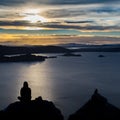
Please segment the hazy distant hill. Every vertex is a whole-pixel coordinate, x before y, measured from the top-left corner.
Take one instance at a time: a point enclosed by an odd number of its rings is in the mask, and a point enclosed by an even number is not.
[[[120,52],[120,44],[112,44],[98,45],[84,44],[70,43],[66,44],[63,44],[57,45],[68,49],[69,49],[73,52]]]
[[[73,48],[77,47],[75,48],[87,47],[85,48],[91,47],[95,47],[93,48],[98,47],[96,48],[101,47],[110,48],[114,48],[118,47],[116,48],[120,47],[120,44],[105,44],[101,45],[93,44],[86,44],[72,43],[68,43],[66,44],[60,44],[56,45],[59,46],[67,48],[72,48],[75,47]]]

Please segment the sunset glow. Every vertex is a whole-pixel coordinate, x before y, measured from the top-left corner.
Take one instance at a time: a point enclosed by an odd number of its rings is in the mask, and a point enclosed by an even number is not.
[[[13,44],[13,40],[15,45],[16,44],[17,40],[17,38],[12,38],[15,39],[10,41],[9,37],[4,38],[3,36],[6,34],[10,36],[16,36],[20,34],[20,36],[24,36],[19,38],[21,44],[22,44],[26,43],[26,39],[22,40],[27,33],[28,39],[32,34],[35,38],[31,37],[32,41],[32,43],[37,44],[41,44],[41,41],[36,43],[36,36],[62,36],[65,39],[56,39],[56,43],[60,43],[64,41],[66,44],[66,36],[71,39],[71,36],[74,36],[73,41],[70,40],[69,42],[77,42],[81,43],[81,39],[80,41],[76,41],[74,38],[78,37],[76,36],[81,36],[85,37],[89,39],[89,36],[93,36],[95,39],[90,43],[95,44],[96,44],[97,39],[101,38],[103,38],[103,40],[99,41],[99,44],[104,44],[104,40],[105,38],[108,42],[106,43],[114,43],[114,44],[118,43],[118,39],[120,38],[120,8],[119,4],[120,2],[118,0],[114,0],[114,3],[112,0],[101,2],[103,1],[93,0],[86,1],[82,0],[76,0],[66,1],[62,0],[61,2],[53,0],[52,1],[34,0],[34,2],[30,0],[30,1],[25,0],[23,1],[18,2],[17,0],[11,0],[11,3],[7,0],[0,2],[0,33],[2,44],[4,43],[7,44],[7,42]],[[48,37],[48,44],[52,44],[51,39],[50,41]],[[31,44],[31,39],[29,43],[27,40],[27,44]],[[46,40],[42,42],[43,43],[47,44]],[[89,43],[89,41],[88,40],[84,40],[88,41],[83,43]],[[111,38],[110,40],[107,38]],[[117,43],[116,41],[117,38]]]
[[[26,11],[22,14],[25,16],[23,19],[24,20],[30,21],[31,23],[42,22],[47,22],[47,20],[43,17],[39,15],[39,10],[37,9],[27,9],[29,10],[24,10]]]

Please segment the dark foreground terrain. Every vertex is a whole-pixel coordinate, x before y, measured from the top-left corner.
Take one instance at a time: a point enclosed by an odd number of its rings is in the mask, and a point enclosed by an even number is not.
[[[120,109],[119,109],[111,104],[109,103],[108,102],[106,98],[99,94],[97,89],[96,89],[90,100],[81,108],[77,111],[74,114],[70,115],[68,120],[120,120]]]
[[[42,97],[39,97],[34,100],[32,100],[28,102],[20,102],[18,101],[11,104],[6,108],[0,112],[0,117],[12,119],[15,118],[21,119],[28,118],[32,118],[40,120],[63,120],[63,115],[62,115],[60,110],[57,108],[55,106],[52,102],[46,100],[42,100]]]
[[[39,97],[34,100],[32,100],[28,102],[24,102],[18,101],[11,104],[6,108],[5,109],[0,111],[0,115],[1,119],[3,117],[4,119],[7,118],[11,119],[12,118],[22,119],[27,118],[32,118],[40,120],[64,120],[64,118],[61,112],[52,102],[45,100],[42,99],[42,97]],[[108,102],[106,98],[99,94],[97,90],[96,89],[94,93],[88,102],[76,112],[75,113],[70,115],[68,119],[69,120],[120,120],[120,109],[116,107],[109,103]]]

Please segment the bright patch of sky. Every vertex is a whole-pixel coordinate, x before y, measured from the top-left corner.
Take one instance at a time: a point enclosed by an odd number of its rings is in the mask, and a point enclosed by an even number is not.
[[[119,7],[120,1],[118,0],[87,0],[33,0],[4,0],[0,0],[0,34],[23,34],[23,37],[26,33],[28,35],[32,34],[41,36],[42,35],[51,35],[72,36],[93,36],[97,38],[99,36],[104,38],[105,37],[120,38],[120,9],[120,5]],[[35,35],[34,38],[35,40]]]

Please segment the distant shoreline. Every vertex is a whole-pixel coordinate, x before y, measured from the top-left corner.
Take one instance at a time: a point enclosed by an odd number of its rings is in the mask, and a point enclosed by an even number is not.
[[[78,48],[79,47],[74,47],[77,49],[72,49],[73,45],[72,47],[60,46],[50,46],[52,45],[46,46],[8,46],[0,45],[0,56],[4,55],[8,55],[23,54],[33,54],[48,53],[66,53],[70,52],[68,53],[77,52],[120,52],[120,45],[85,45]]]

